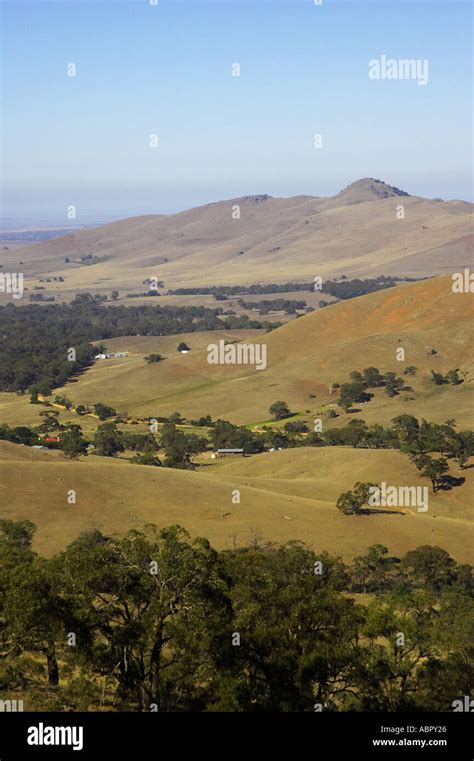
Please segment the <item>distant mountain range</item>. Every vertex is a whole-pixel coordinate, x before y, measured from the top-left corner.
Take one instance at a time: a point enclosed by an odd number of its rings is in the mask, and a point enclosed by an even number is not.
[[[65,277],[64,289],[80,291],[97,287],[136,290],[146,278],[155,276],[168,287],[284,282],[323,276],[371,277],[379,274],[421,276],[447,273],[472,264],[472,204],[459,200],[427,199],[411,195],[378,179],[366,178],[353,183],[332,197],[297,196],[289,198],[275,198],[265,194],[253,195],[212,203],[174,214],[133,217],[22,248],[21,257],[30,276],[51,273]],[[85,266],[77,260],[91,255],[94,265]]]

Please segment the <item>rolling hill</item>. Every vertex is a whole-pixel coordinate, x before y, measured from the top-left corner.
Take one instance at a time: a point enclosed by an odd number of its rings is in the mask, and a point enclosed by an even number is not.
[[[20,258],[29,289],[38,284],[40,276],[52,275],[64,278],[64,282],[47,284],[47,294],[70,298],[75,292],[92,290],[107,293],[118,287],[121,293],[143,291],[143,280],[153,276],[165,283],[165,288],[188,287],[217,284],[240,284],[313,280],[316,275],[328,278],[335,276],[364,277],[380,275],[422,276],[448,273],[472,263],[472,205],[462,201],[446,201],[416,197],[378,180],[366,178],[352,184],[333,197],[298,196],[289,198],[274,198],[265,194],[248,196],[212,203],[175,214],[136,217],[24,247],[19,251],[0,251],[0,258],[5,270],[17,270]],[[80,258],[91,255],[99,258],[81,262]],[[404,219],[399,218],[400,204],[404,210]]]
[[[414,468],[400,452],[389,450],[319,449],[309,448],[261,454],[235,462],[226,461],[194,472],[134,465],[120,459],[91,456],[80,462],[67,461],[57,452],[35,452],[33,462],[30,449],[1,441],[0,446],[0,490],[3,518],[32,520],[38,528],[34,546],[41,554],[50,555],[63,548],[82,532],[94,528],[113,535],[151,523],[162,527],[173,524],[183,525],[193,536],[205,536],[217,547],[247,544],[259,537],[261,541],[283,542],[299,538],[317,549],[330,551],[349,559],[364,553],[370,544],[385,543],[393,553],[400,555],[422,544],[436,544],[445,548],[460,562],[469,561],[474,477],[472,469],[464,471],[466,482],[462,488],[430,496],[429,510],[425,514],[408,507],[391,514],[344,516],[334,507],[337,496],[344,490],[352,488],[355,478],[377,481],[383,477],[392,484],[416,484],[420,481]],[[71,488],[76,491],[76,504],[69,504],[66,499]],[[240,489],[240,504],[232,504],[232,492]]]
[[[347,382],[351,371],[371,366],[401,374],[408,364],[417,367],[416,375],[406,378],[414,390],[392,398],[378,388],[373,399],[356,413],[339,415],[334,421],[324,417],[324,425],[343,425],[353,418],[386,424],[402,411],[440,423],[455,417],[459,429],[473,426],[472,385],[474,381],[473,359],[468,349],[472,335],[472,295],[452,293],[452,278],[444,276],[402,285],[335,304],[296,319],[271,332],[220,331],[154,337],[136,336],[107,340],[109,350],[129,352],[127,357],[102,360],[57,392],[78,404],[106,403],[135,417],[164,416],[178,410],[189,419],[209,414],[252,426],[269,417],[268,406],[278,398],[288,402],[292,410],[310,421],[337,400],[337,394],[329,395],[329,384]],[[461,486],[431,495],[427,514],[408,507],[395,514],[342,516],[334,506],[339,495],[360,480],[401,485],[427,485],[405,455],[395,450],[352,449],[347,447],[303,448],[269,452],[236,460],[212,460],[209,452],[199,456],[199,470],[187,471],[130,464],[124,459],[92,456],[70,463],[58,452],[47,453],[1,441],[0,446],[0,494],[2,518],[28,518],[38,526],[35,548],[50,555],[74,539],[80,532],[95,527],[112,534],[148,523],[164,526],[176,523],[222,547],[251,542],[256,536],[275,542],[297,539],[348,558],[364,553],[370,544],[383,543],[398,556],[424,543],[444,546],[457,561],[469,561],[474,478],[472,465],[462,471],[450,462],[451,475],[466,479]],[[223,339],[267,344],[268,367],[261,371],[245,365],[210,365],[207,361],[207,345]],[[38,424],[44,406],[29,404],[26,397],[0,394],[0,422]],[[464,380],[460,385],[435,386],[430,380],[430,370],[443,373],[458,367]],[[99,421],[87,415],[79,420],[89,435]],[[148,365],[143,358],[154,351],[165,355],[165,361]],[[188,354],[179,354],[175,348],[182,339],[192,347]],[[61,422],[78,422],[77,414],[61,411]],[[241,504],[232,504],[232,490],[241,490]],[[405,362],[397,362],[396,349],[405,348]],[[76,490],[76,504],[68,504],[67,493]]]
[[[271,332],[249,335],[248,341],[266,344],[268,367],[260,372],[250,365],[210,365],[207,361],[207,345],[232,336],[215,332],[182,336],[114,338],[106,343],[110,350],[130,352],[125,359],[99,361],[76,381],[58,390],[76,403],[89,404],[101,401],[137,417],[166,415],[178,410],[189,419],[209,414],[214,418],[223,417],[237,423],[248,423],[268,419],[268,407],[279,398],[285,400],[295,412],[315,411],[336,399],[329,394],[329,384],[348,382],[350,372],[372,365],[384,372],[391,371],[401,374],[406,366],[413,365],[418,371],[409,381],[415,392],[389,399],[382,389],[376,390],[374,399],[362,409],[365,421],[387,423],[396,415],[405,412],[440,422],[454,416],[460,425],[472,425],[474,409],[472,395],[474,364],[468,349],[472,335],[472,294],[453,294],[451,277],[440,277],[400,286],[335,304],[292,321]],[[460,386],[434,386],[430,379],[431,370],[444,372],[459,367],[466,375]],[[168,357],[163,363],[147,365],[143,357],[151,352],[159,352]],[[176,352],[178,340],[188,341],[192,351],[184,356]],[[405,349],[405,362],[396,361],[397,348]]]

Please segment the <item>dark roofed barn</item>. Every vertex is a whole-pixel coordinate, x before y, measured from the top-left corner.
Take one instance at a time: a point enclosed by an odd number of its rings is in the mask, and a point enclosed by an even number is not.
[[[221,448],[223,449],[218,449],[216,454],[217,456],[218,457],[233,456],[237,455],[244,456],[244,450],[241,448]]]

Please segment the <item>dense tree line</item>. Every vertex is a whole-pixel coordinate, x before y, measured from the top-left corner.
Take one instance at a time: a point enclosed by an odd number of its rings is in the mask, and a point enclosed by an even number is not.
[[[161,295],[155,288],[154,290],[150,290],[145,292],[129,293],[125,294],[127,298],[150,297],[157,297]]]
[[[11,304],[0,308],[0,391],[22,391],[37,386],[43,391],[49,391],[53,388],[63,385],[68,379],[91,364],[96,351],[90,342],[91,338],[91,328],[79,314],[74,318],[72,308],[64,306],[39,306],[33,305],[18,307]],[[68,351],[72,346],[75,351],[75,361],[68,361]]]
[[[385,276],[381,276],[371,279],[354,279],[350,280],[344,279],[323,282],[322,288],[322,292],[332,295],[338,299],[343,300],[354,298],[398,285],[401,282],[412,282],[416,279],[407,277],[403,278]]]
[[[273,311],[283,311],[287,314],[294,314],[298,310],[304,310],[307,306],[307,302],[303,300],[280,299],[268,300],[263,300],[255,302],[247,302],[243,299],[239,299],[238,302],[241,308],[248,310],[258,310],[261,315],[267,314]]]
[[[389,556],[387,548],[377,544],[348,566],[340,558],[315,551],[295,541],[282,546],[265,545],[256,537],[251,546],[217,552],[205,538],[192,541],[183,529],[172,527],[160,530],[152,526],[113,539],[91,530],[48,561],[36,555],[31,546],[35,528],[31,522],[0,521],[0,689],[12,697],[20,693],[28,710],[245,711],[453,711],[453,701],[468,695],[473,675],[474,608],[472,567],[457,564],[442,548],[422,546],[400,558]],[[355,602],[354,593],[370,594],[364,605]]]
[[[313,290],[313,284],[288,282],[281,284],[272,283],[268,284],[234,285],[232,286],[211,286],[207,287],[203,286],[177,288],[168,290],[167,294],[186,295],[212,295],[216,297],[227,297],[239,295],[258,295],[296,291],[306,291]]]
[[[415,457],[432,452],[440,453],[443,457],[452,458],[461,468],[465,466],[470,456],[474,456],[474,431],[457,431],[452,422],[443,424],[432,423],[423,419],[419,421],[415,416],[404,414],[392,419],[392,426],[384,426],[377,423],[368,426],[364,420],[352,420],[343,427],[333,428],[323,432],[311,432],[304,437],[304,429],[296,430],[290,422],[285,427],[285,431],[279,432],[287,446],[348,446],[356,448],[381,449],[390,448],[398,449]]]
[[[249,319],[247,315],[222,317],[222,309],[209,309],[202,307],[148,306],[117,306],[112,309],[105,308],[89,294],[83,294],[70,304],[16,306],[12,304],[0,307],[0,391],[24,391],[34,389],[47,393],[62,385],[90,365],[95,355],[102,347],[94,347],[91,342],[129,335],[154,336],[197,331],[269,327],[267,323]],[[71,347],[75,352],[75,358],[71,360]]]
[[[99,426],[93,439],[96,454],[113,456],[126,450],[139,451],[161,447],[168,451],[164,464],[170,467],[193,467],[192,456],[209,448],[242,448],[245,454],[253,454],[276,448],[340,446],[369,449],[398,449],[409,455],[422,474],[428,475],[435,468],[425,457],[430,453],[439,453],[442,459],[453,459],[462,470],[474,452],[474,431],[457,431],[453,420],[442,424],[433,423],[408,414],[400,415],[392,419],[392,426],[384,426],[377,423],[369,425],[363,420],[352,420],[344,426],[331,428],[324,431],[310,431],[307,423],[303,420],[290,421],[281,428],[263,426],[258,433],[221,419],[213,422],[209,415],[191,423],[198,426],[205,426],[211,428],[206,436],[187,435],[178,429],[176,425],[184,422],[178,412],[168,418],[158,418],[164,423],[157,441],[152,434],[140,434],[123,432],[118,429],[115,421],[105,422]],[[0,424],[0,439],[31,446],[40,443],[40,434],[59,434],[60,441],[57,447],[61,448],[65,431],[72,429],[81,432],[81,427],[73,424],[62,425],[57,418],[59,412],[46,410],[43,414],[43,422],[34,429],[24,426],[12,428],[5,424]],[[279,407],[284,417],[292,413]],[[101,404],[107,414],[113,409]]]
[[[346,426],[325,431],[310,431],[306,422],[302,420],[290,421],[281,428],[262,427],[261,431],[253,432],[243,427],[236,426],[227,421],[218,420],[209,435],[214,448],[243,448],[245,454],[252,454],[275,449],[282,449],[306,446],[312,447],[341,446],[370,449],[398,449],[408,455],[422,476],[431,480],[433,492],[462,484],[464,479],[449,475],[449,460],[453,460],[462,470],[474,452],[474,431],[456,431],[454,421],[443,424],[431,423],[423,419],[419,422],[415,416],[404,414],[392,419],[393,426],[385,427],[379,424],[368,425],[362,420],[352,420]],[[429,453],[436,453],[441,457],[431,457]]]
[[[225,286],[208,286],[185,287],[166,291],[168,294],[185,295],[212,295],[216,297],[229,297],[239,295],[255,295],[277,293],[286,293],[294,291],[314,291],[314,283],[288,282],[284,283],[278,283]],[[337,280],[328,280],[323,282],[321,291],[341,299],[347,299],[395,286],[401,282],[410,282],[417,279],[406,277],[401,278],[384,275],[374,278],[348,280],[345,275]]]

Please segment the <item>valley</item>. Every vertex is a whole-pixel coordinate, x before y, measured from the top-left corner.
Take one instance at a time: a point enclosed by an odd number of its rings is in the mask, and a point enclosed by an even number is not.
[[[146,435],[154,419],[165,421],[179,411],[177,430],[185,436],[210,436],[214,428],[191,423],[197,418],[224,419],[261,437],[266,431],[283,432],[287,421],[297,421],[307,430],[337,431],[357,422],[388,427],[397,416],[412,416],[440,425],[453,419],[458,430],[472,429],[474,368],[468,351],[472,328],[472,298],[469,293],[453,293],[452,278],[445,276],[409,283],[344,301],[292,320],[274,330],[216,330],[160,336],[122,336],[103,341],[113,358],[95,361],[90,368],[34,405],[26,394],[0,393],[0,422],[11,426],[39,426],[50,408],[62,426],[80,425],[84,436],[92,441],[101,423],[96,414],[87,413],[99,402],[115,411],[118,432]],[[460,562],[468,560],[473,517],[472,467],[451,466],[449,473],[463,485],[431,495],[427,515],[405,507],[396,514],[344,516],[335,509],[338,496],[359,481],[425,485],[405,453],[390,449],[302,446],[247,455],[239,460],[211,459],[212,444],[192,457],[194,471],[131,464],[132,452],[105,458],[93,453],[68,462],[60,451],[43,452],[2,441],[0,467],[5,517],[33,520],[38,527],[37,546],[44,554],[59,550],[81,532],[95,528],[107,533],[152,522],[158,526],[179,523],[194,536],[205,535],[220,547],[250,542],[253,534],[276,543],[298,538],[316,548],[352,558],[372,543],[382,543],[398,555],[425,543],[441,544]],[[410,389],[389,397],[383,387],[372,389],[372,398],[347,413],[338,406],[339,385],[349,382],[350,373],[370,366],[405,377]],[[259,373],[253,365],[209,364],[209,347],[221,342],[231,346],[265,345],[268,366]],[[272,421],[268,408],[278,399],[286,400],[292,416]],[[459,371],[459,385],[434,385],[432,372],[441,376],[454,368]],[[77,503],[69,505],[65,495],[70,488],[77,492]],[[157,352],[163,361],[150,364],[144,359]],[[71,409],[55,403],[53,399],[70,399]],[[239,489],[241,503],[232,504],[232,492]],[[153,427],[159,443],[164,422]],[[182,342],[190,349],[186,354],[176,350]],[[404,362],[397,359],[399,348],[404,349]],[[415,368],[411,376],[404,375],[405,368]],[[79,416],[75,410],[80,404],[85,412]]]

